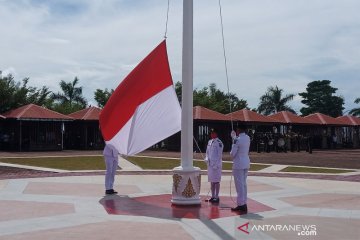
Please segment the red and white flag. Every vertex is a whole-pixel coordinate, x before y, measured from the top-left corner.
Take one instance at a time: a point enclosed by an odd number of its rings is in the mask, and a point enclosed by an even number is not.
[[[164,40],[126,77],[116,89],[101,112],[99,120],[102,134],[106,143],[111,145],[117,149],[120,154],[129,155],[133,155],[142,151],[171,135],[181,130],[181,110],[179,102],[176,95],[172,80],[166,48],[166,41]]]

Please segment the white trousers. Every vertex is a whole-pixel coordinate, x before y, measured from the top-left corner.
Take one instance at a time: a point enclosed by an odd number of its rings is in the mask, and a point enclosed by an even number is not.
[[[114,180],[115,178],[116,170],[118,166],[118,158],[116,157],[104,156],[105,160],[106,167],[105,184],[105,189],[108,190],[113,189]]]
[[[233,171],[234,181],[237,193],[237,205],[240,206],[246,204],[247,204],[247,185],[246,181],[248,173],[248,169],[233,169]]]

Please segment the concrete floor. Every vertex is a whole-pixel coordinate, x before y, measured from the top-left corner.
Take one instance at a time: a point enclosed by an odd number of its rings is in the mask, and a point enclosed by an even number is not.
[[[239,215],[231,212],[229,207],[234,206],[235,190],[230,176],[223,176],[221,187],[221,201],[219,205],[212,205],[204,202],[200,207],[179,208],[170,204],[172,179],[172,175],[117,175],[115,188],[120,194],[111,196],[104,196],[104,176],[75,176],[0,180],[0,239],[91,239],[288,239],[360,239],[360,182],[274,177],[250,176],[248,180],[249,198],[249,214]],[[209,184],[203,176],[202,185],[202,200],[207,197]]]

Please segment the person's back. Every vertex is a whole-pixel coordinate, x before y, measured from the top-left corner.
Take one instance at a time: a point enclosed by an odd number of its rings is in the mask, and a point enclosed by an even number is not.
[[[244,126],[238,126],[240,134],[234,141],[230,154],[233,160],[233,170],[234,181],[237,193],[237,207],[231,208],[232,211],[239,211],[247,214],[247,184],[246,182],[248,171],[250,167],[249,149],[250,145],[250,138],[246,133],[245,135],[246,127]]]
[[[249,150],[250,146],[250,138],[247,134],[243,133],[240,133],[238,137],[236,139],[234,143],[234,145],[230,153],[233,158],[233,169],[248,169],[250,166]]]

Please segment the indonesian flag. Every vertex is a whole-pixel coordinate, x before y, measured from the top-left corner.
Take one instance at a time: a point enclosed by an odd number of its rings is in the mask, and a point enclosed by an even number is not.
[[[116,148],[120,154],[129,155],[133,155],[142,151],[162,140],[181,130],[181,109],[173,85],[166,49],[166,41],[164,40],[124,79],[111,96],[102,111],[99,118],[101,131],[104,139],[106,143]]]

